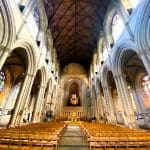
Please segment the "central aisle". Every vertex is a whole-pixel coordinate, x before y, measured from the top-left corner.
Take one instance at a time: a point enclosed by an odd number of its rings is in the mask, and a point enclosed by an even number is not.
[[[85,139],[85,137],[83,133],[81,131],[79,126],[77,125],[73,126],[75,125],[69,125],[66,129],[66,130],[62,136],[60,140],[60,143],[58,145],[58,150],[88,150],[88,145]]]

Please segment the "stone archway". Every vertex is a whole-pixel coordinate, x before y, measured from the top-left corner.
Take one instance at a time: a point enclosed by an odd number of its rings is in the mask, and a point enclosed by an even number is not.
[[[2,101],[1,102],[1,107],[3,108],[1,122],[4,122],[5,124],[9,123],[10,118],[13,113],[15,106],[15,105],[18,101],[18,96],[20,92],[25,78],[25,74],[27,70],[27,58],[25,54],[25,50],[20,48],[18,48],[14,50],[13,51],[9,57],[6,60],[2,68],[1,73],[4,73],[5,79],[3,83],[3,87],[1,89],[0,97]],[[2,81],[1,84],[2,86]]]
[[[14,18],[12,14],[13,14],[11,9],[7,1],[5,0],[1,0],[0,5],[0,25],[1,29],[0,36],[0,47],[1,51],[4,50],[4,51],[11,46],[12,42],[14,42],[15,36],[15,27]]]
[[[43,119],[42,116],[43,112],[42,111],[44,100],[44,94],[46,87],[46,85],[45,87],[47,81],[46,70],[43,66],[41,69],[37,70],[36,75],[34,79],[34,80],[30,94],[30,96],[28,100],[28,104],[27,102],[26,106],[29,111],[28,116],[28,118],[31,118],[27,121],[36,122],[37,122]]]
[[[116,49],[113,60],[114,61],[113,65],[113,69],[115,76],[116,81],[117,81],[121,96],[121,101],[126,108],[124,109],[125,113],[125,116],[128,116],[127,121],[128,119],[127,123],[134,127],[137,127],[137,124],[145,124],[144,121],[145,120],[140,119],[140,122],[137,117],[137,112],[140,113],[141,111],[144,112],[143,101],[142,102],[138,95],[142,95],[137,93],[140,93],[138,92],[137,91],[137,79],[140,79],[137,77],[142,75],[140,74],[143,74],[148,75],[147,70],[145,63],[138,53],[138,49],[136,45],[131,41],[125,41],[117,47],[119,48],[117,49]]]
[[[149,77],[145,67],[141,59],[137,54],[137,53],[131,50],[129,50],[125,52],[122,62],[122,68],[123,72],[125,75],[125,79],[127,84],[127,88],[129,93],[133,111],[137,120],[137,124],[140,126],[149,126],[150,114],[149,110],[150,108],[150,90],[149,86],[150,77]]]
[[[4,122],[11,124],[19,123],[20,122],[23,111],[24,103],[26,102],[26,98],[28,94],[28,91],[30,86],[29,82],[30,84],[32,81],[32,75],[34,68],[34,67],[32,63],[33,61],[35,65],[36,63],[34,57],[34,53],[31,57],[33,50],[27,43],[23,43],[20,41],[18,41],[15,47],[5,61],[3,66],[1,70],[6,74],[6,84],[4,85],[4,89],[5,91],[3,94],[3,101],[4,103],[2,104],[5,111],[6,111],[5,114],[8,114],[6,121],[4,118]],[[8,110],[9,106],[12,109]],[[6,89],[5,87],[6,85],[7,87]],[[28,89],[26,88],[27,86],[28,88]],[[30,51],[30,56],[29,54]],[[6,91],[7,89],[7,93]],[[9,118],[8,116],[9,114]]]
[[[28,122],[32,122],[34,120],[34,116],[36,107],[37,104],[38,106],[38,102],[37,101],[39,93],[42,80],[42,75],[40,70],[38,70],[34,79],[34,80],[30,94],[29,99],[26,105],[26,108],[28,112],[28,114],[25,114],[24,119],[28,121]]]
[[[82,94],[81,96],[82,90],[81,86],[82,82],[80,80],[76,79],[70,79],[70,80],[66,82],[64,86],[65,90],[64,97],[64,106],[81,106],[82,104],[81,100]],[[76,104],[72,104],[71,101],[72,96],[73,96],[78,99],[78,102]]]

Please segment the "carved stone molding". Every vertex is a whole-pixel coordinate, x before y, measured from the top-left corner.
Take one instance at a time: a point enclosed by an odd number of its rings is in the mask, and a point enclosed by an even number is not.
[[[8,47],[8,49],[11,45],[11,44],[15,39],[15,25],[14,20],[11,9],[7,1],[8,0],[1,0],[0,3],[0,25],[1,29],[0,36],[0,46]]]

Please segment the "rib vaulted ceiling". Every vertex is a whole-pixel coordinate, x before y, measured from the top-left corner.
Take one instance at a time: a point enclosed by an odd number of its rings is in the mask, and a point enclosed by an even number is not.
[[[63,67],[68,64],[71,63],[77,63],[82,64],[87,70],[88,68],[94,51],[97,46],[97,41],[99,34],[100,30],[102,30],[103,26],[104,17],[110,0],[43,0],[45,5],[45,8],[48,19],[48,25],[51,30],[54,42],[54,46],[56,49],[58,57],[61,67]]]

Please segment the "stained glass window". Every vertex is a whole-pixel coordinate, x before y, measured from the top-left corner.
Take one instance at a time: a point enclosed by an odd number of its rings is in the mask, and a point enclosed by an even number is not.
[[[2,91],[5,83],[5,73],[2,71],[0,71],[0,93]]]

